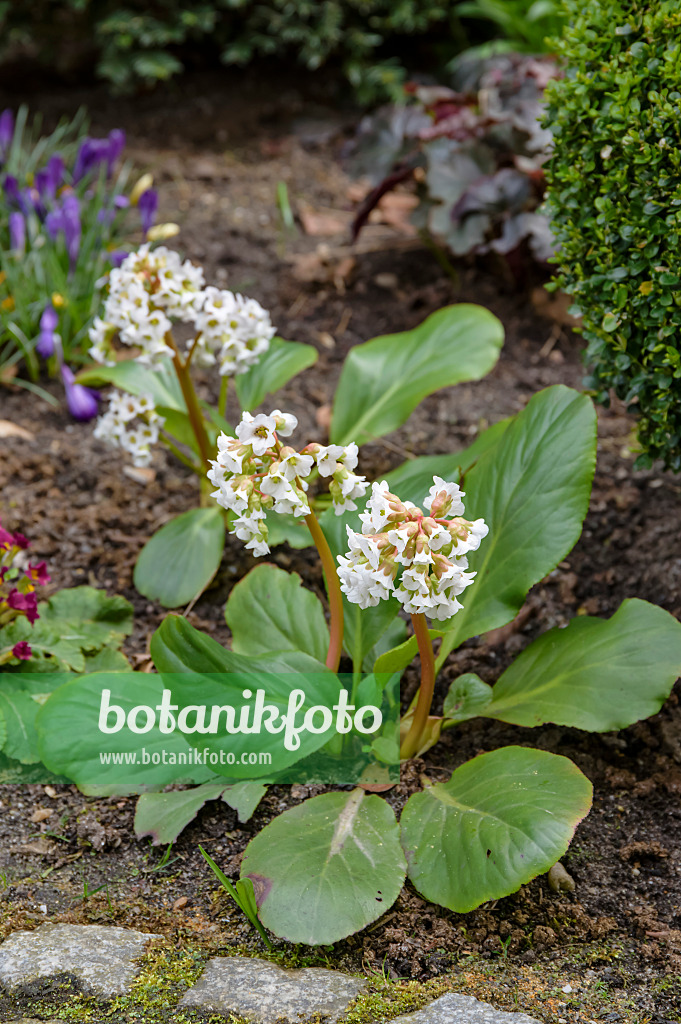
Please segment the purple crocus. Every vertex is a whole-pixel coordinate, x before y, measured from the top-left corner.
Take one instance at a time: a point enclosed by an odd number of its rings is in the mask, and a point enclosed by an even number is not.
[[[9,214],[8,220],[10,239],[10,247],[14,250],[18,251],[22,253],[25,251],[26,235],[26,224],[22,212],[14,211]]]
[[[40,332],[38,341],[34,350],[44,359],[48,359],[55,353],[55,331],[58,324],[58,314],[50,303],[43,311],[40,321]]]
[[[61,374],[65,389],[67,405],[70,413],[76,420],[87,421],[98,415],[98,404],[100,397],[99,392],[76,383],[74,375],[68,366],[62,365]]]
[[[109,176],[111,175],[114,165],[119,158],[125,146],[126,139],[125,132],[119,129],[114,129],[109,133],[108,140],[107,167]]]
[[[14,117],[13,112],[9,109],[5,109],[0,116],[0,160],[4,162],[13,139],[14,133]]]
[[[27,214],[28,210],[25,194],[19,189],[16,177],[12,175],[6,175],[3,184],[3,190],[8,204],[18,208],[22,213]]]
[[[37,172],[35,176],[34,184],[42,200],[54,199],[57,191],[63,180],[64,162],[62,158],[59,154],[54,154],[50,159],[46,167]]]
[[[144,239],[145,239],[154,222],[158,206],[158,194],[156,189],[150,188],[141,194],[138,201],[142,230]]]
[[[73,270],[77,261],[81,237],[80,206],[78,199],[72,192],[64,197],[61,205],[54,208],[47,216],[45,220],[46,228],[52,240],[56,240],[60,233],[63,232],[71,269]]]

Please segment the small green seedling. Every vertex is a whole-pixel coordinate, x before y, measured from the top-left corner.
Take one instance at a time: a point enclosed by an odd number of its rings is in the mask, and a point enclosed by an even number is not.
[[[246,877],[233,884],[200,845],[199,848],[200,852],[224,888],[239,907],[259,934],[269,950],[274,948],[259,919],[257,906],[252,881]]]

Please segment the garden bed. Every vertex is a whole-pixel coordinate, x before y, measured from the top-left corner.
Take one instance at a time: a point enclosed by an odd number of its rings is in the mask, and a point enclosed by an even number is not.
[[[567,325],[562,305],[529,279],[523,289],[513,286],[500,267],[463,266],[457,282],[405,230],[379,222],[368,227],[356,252],[347,243],[352,187],[338,166],[344,118],[322,107],[312,113],[293,86],[278,100],[256,98],[236,111],[229,95],[198,79],[174,102],[153,97],[99,111],[97,128],[125,127],[133,154],[154,172],[161,190],[162,218],[180,220],[179,249],[205,266],[210,280],[256,297],[269,311],[282,337],[315,345],[320,361],[281,393],[276,402],[299,417],[301,437],[322,431],[342,362],[353,343],[414,326],[445,303],[472,300],[492,310],[503,322],[507,337],[498,365],[483,381],[442,390],[424,401],[402,429],[363,449],[362,471],[374,479],[412,455],[444,453],[465,447],[483,427],[520,410],[535,391],[554,383],[581,386],[580,342]],[[543,876],[509,897],[462,916],[425,903],[409,885],[382,921],[334,948],[326,959],[350,969],[384,971],[389,978],[433,979],[474,957],[526,968],[557,954],[575,976],[589,966],[613,1003],[593,1004],[594,1010],[631,1015],[598,1019],[660,1021],[677,1019],[681,1001],[681,710],[675,693],[660,714],[619,734],[593,735],[554,726],[531,730],[479,719],[461,726],[409,768],[388,798],[397,810],[418,787],[421,771],[436,781],[475,754],[512,742],[569,755],[595,785],[594,806],[562,862],[575,880],[575,892],[554,893]],[[183,833],[163,867],[160,852],[133,838],[134,799],[87,800],[73,788],[31,786],[0,789],[0,877],[4,931],[48,919],[112,921],[218,944],[256,944],[234,908],[214,898],[215,884],[197,850],[200,841],[231,875],[249,838],[274,816],[316,790],[306,787],[273,787],[245,826],[223,804],[211,803]],[[31,436],[6,438],[0,473],[3,522],[30,535],[35,553],[48,561],[54,589],[88,583],[127,597],[135,606],[135,627],[125,649],[137,669],[147,667],[147,639],[166,613],[132,589],[132,567],[151,530],[194,504],[195,482],[160,452],[152,474],[131,470],[124,457],[92,439],[92,426],[76,424],[27,393],[1,390],[0,417],[28,430]],[[679,480],[658,471],[634,471],[630,447],[633,420],[618,406],[599,414],[599,456],[590,509],[582,539],[559,568],[534,588],[515,624],[463,644],[437,683],[441,701],[452,677],[474,671],[492,683],[534,636],[579,614],[611,615],[625,597],[643,597],[681,617],[681,542],[678,529]],[[229,637],[222,610],[233,583],[256,563],[235,538],[229,535],[221,571],[187,618],[224,644]],[[322,576],[309,552],[282,547],[274,550],[270,561],[301,574],[306,585],[322,594]],[[275,190],[283,180],[310,233],[286,234],[279,221]],[[74,103],[68,95],[32,104],[54,110]],[[576,1005],[557,1011],[571,1021],[590,1019]],[[539,1016],[542,1011],[525,992],[520,1005]],[[30,821],[39,808],[53,811],[43,822]],[[408,702],[417,683],[416,675],[403,693]]]

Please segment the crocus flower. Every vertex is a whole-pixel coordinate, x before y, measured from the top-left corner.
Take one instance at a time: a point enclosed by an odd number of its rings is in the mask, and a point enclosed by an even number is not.
[[[26,233],[26,224],[22,212],[14,211],[9,214],[8,222],[9,220],[10,245],[12,249],[22,253],[25,251]]]
[[[35,349],[39,356],[44,359],[48,359],[54,354],[55,348],[55,330],[58,324],[58,315],[50,303],[44,310],[40,320],[40,334]]]
[[[63,365],[60,370],[65,389],[67,404],[69,411],[74,418],[81,421],[87,421],[98,415],[98,402],[100,397],[99,392],[76,383],[74,375],[69,366]]]
[[[4,161],[12,141],[14,133],[14,117],[13,112],[9,109],[5,109],[0,116],[0,160]]]
[[[37,609],[37,597],[34,592],[22,593],[16,589],[12,589],[6,599],[9,608],[23,613],[32,625],[39,617]]]
[[[148,232],[153,225],[158,207],[158,194],[156,189],[150,188],[143,192],[138,200],[138,207],[140,215],[142,230],[145,239]]]
[[[80,245],[81,236],[80,205],[78,199],[72,192],[64,197],[61,206],[56,207],[46,216],[45,225],[52,240],[56,240],[60,232],[63,232],[71,269],[73,270],[77,261]]]
[[[32,653],[29,643],[25,641],[19,641],[12,649],[12,655],[19,660],[30,660]]]
[[[109,254],[109,259],[111,263],[112,267],[116,268],[120,267],[123,262],[129,254],[129,251],[119,250],[118,251],[114,251]]]
[[[120,156],[124,148],[126,140],[125,131],[118,129],[114,129],[109,134],[108,138],[107,157],[106,155],[107,163],[108,175],[111,175],[113,167]]]
[[[3,190],[8,204],[17,207],[25,214],[28,212],[28,207],[24,193],[19,188],[17,179],[12,175],[6,175],[3,184]]]
[[[62,158],[59,154],[54,154],[48,162],[47,166],[36,173],[34,183],[41,199],[54,199],[57,191],[63,180],[64,162]]]

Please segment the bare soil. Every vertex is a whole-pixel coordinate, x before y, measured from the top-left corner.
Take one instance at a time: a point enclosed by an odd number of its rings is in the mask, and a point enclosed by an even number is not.
[[[354,190],[338,162],[353,114],[314,102],[294,86],[277,95],[253,80],[236,102],[226,79],[196,78],[174,94],[113,105],[98,95],[38,97],[48,116],[87,98],[100,129],[123,125],[138,163],[153,170],[161,188],[163,216],[181,223],[178,248],[205,266],[208,280],[251,294],[270,309],[281,336],[314,344],[320,361],[285,389],[277,403],[299,415],[302,435],[322,440],[330,401],[348,348],[377,335],[412,327],[445,303],[473,300],[492,310],[506,326],[506,342],[496,369],[480,382],[442,390],[425,401],[404,428],[363,450],[363,469],[372,479],[413,455],[462,449],[483,427],[519,410],[536,391],[551,384],[582,385],[581,342],[567,324],[563,305],[542,291],[540,277],[516,284],[501,265],[460,264],[457,281],[402,227],[374,222],[354,250],[347,243]],[[543,877],[507,898],[462,916],[425,903],[409,886],[377,926],[336,946],[332,957],[343,966],[424,980],[459,968],[470,954],[520,968],[559,957],[579,976],[587,963],[606,993],[627,996],[630,1017],[603,1008],[600,1020],[673,1021],[681,1017],[681,692],[675,692],[659,715],[617,734],[591,735],[555,726],[531,730],[478,719],[451,732],[420,762],[412,763],[388,798],[397,809],[417,787],[422,770],[437,780],[475,754],[514,742],[571,756],[594,784],[594,805],[563,862],[575,882],[575,892],[553,893]],[[161,852],[133,836],[134,799],[89,800],[72,787],[59,787],[52,797],[40,786],[0,788],[0,931],[33,926],[41,920],[107,920],[184,935],[208,935],[222,943],[254,943],[237,913],[220,898],[197,850],[200,841],[232,875],[250,838],[271,818],[316,790],[306,787],[272,787],[247,825],[223,804],[210,804],[180,838],[162,868]],[[127,597],[135,606],[135,629],[125,649],[135,665],[144,665],[149,637],[165,610],[141,597],[132,587],[132,570],[139,550],[153,529],[195,503],[195,481],[170,457],[158,454],[154,479],[144,485],[127,474],[124,458],[92,439],[92,430],[25,393],[0,390],[0,416],[31,430],[34,440],[6,439],[0,460],[0,514],[5,525],[20,529],[33,540],[33,552],[48,561],[55,589],[87,582]],[[441,700],[452,677],[473,670],[491,683],[534,636],[581,613],[610,616],[627,596],[653,601],[681,618],[680,480],[659,470],[633,471],[632,420],[618,404],[599,413],[599,457],[591,504],[582,537],[565,562],[534,588],[516,624],[468,642],[451,657],[438,685]],[[187,618],[224,644],[229,638],[222,611],[232,585],[256,562],[229,536],[220,573]],[[271,561],[299,573],[321,595],[321,574],[307,551],[276,549]],[[307,231],[287,235],[281,226],[275,191],[282,180]],[[557,1011],[570,1021],[591,1020],[572,1004]],[[43,823],[31,823],[32,812],[45,806],[54,812]],[[83,886],[106,888],[85,899]]]

